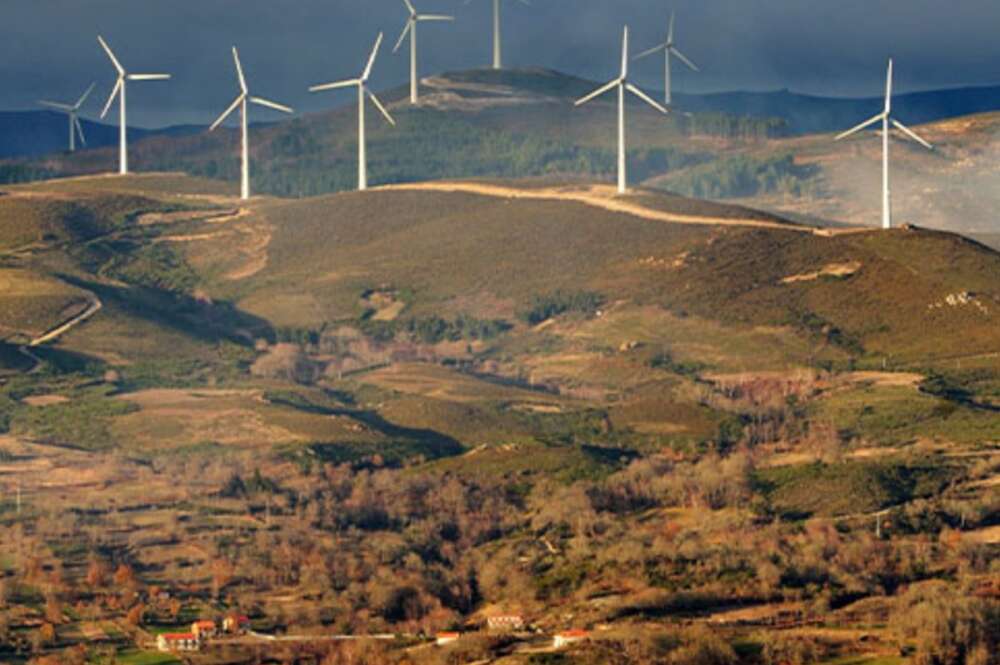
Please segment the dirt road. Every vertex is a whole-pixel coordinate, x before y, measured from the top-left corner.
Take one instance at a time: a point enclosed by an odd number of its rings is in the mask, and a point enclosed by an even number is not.
[[[523,189],[483,183],[463,182],[420,182],[379,187],[378,190],[401,191],[422,191],[456,193],[467,193],[499,198],[539,200],[570,201],[614,212],[650,220],[678,224],[762,228],[822,235],[828,235],[826,230],[749,218],[727,218],[681,214],[651,209],[618,196],[614,187],[602,185],[593,185],[585,187],[561,187],[530,189]]]

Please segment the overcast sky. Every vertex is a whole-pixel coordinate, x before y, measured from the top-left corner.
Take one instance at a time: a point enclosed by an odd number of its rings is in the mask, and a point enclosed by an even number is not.
[[[99,85],[89,115],[98,114],[114,81],[113,69],[95,40],[98,33],[105,35],[127,68],[136,72],[170,72],[174,81],[131,84],[129,92],[130,121],[147,125],[210,121],[235,97],[236,85],[229,49],[238,44],[254,92],[309,112],[349,102],[348,93],[307,94],[308,85],[357,75],[378,31],[386,31],[386,43],[371,80],[376,89],[402,84],[408,75],[408,52],[390,53],[407,17],[402,0],[0,0],[3,15],[0,24],[0,109],[29,109],[39,97],[71,99],[95,80]],[[513,66],[543,66],[594,79],[608,79],[615,71],[622,24],[632,26],[636,52],[663,40],[670,8],[677,10],[677,45],[704,70],[700,75],[679,71],[675,85],[684,92],[786,89],[815,94],[876,96],[883,84],[885,60],[891,53],[897,60],[897,86],[901,91],[1000,83],[1000,0],[575,0],[533,0],[530,8],[515,0],[503,0],[506,64]],[[420,11],[455,14],[456,23],[421,25],[421,74],[483,66],[491,60],[490,0],[414,0]],[[636,66],[635,76],[648,87],[661,87],[662,60],[650,59]]]

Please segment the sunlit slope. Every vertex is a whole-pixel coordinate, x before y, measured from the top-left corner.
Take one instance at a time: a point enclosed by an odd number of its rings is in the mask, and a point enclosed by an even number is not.
[[[395,316],[462,315],[515,321],[536,296],[558,292],[597,292],[609,303],[625,302],[740,327],[781,326],[865,362],[912,362],[996,351],[998,335],[994,319],[1000,293],[1000,257],[989,248],[953,235],[912,230],[824,235],[749,210],[642,192],[621,199],[583,186],[555,186],[528,199],[501,194],[522,187],[517,183],[473,184],[467,191],[386,189],[301,200],[259,199],[246,205],[215,193],[163,196],[173,181],[127,179],[108,189],[112,179],[98,179],[86,195],[87,180],[50,183],[0,200],[0,210],[35,210],[37,230],[11,243],[12,248],[42,243],[37,257],[10,258],[73,290],[101,292],[110,309],[68,339],[108,324],[116,315],[143,318],[143,325],[209,341],[246,339],[276,328],[319,329],[365,317],[367,292],[392,290],[401,301]],[[187,190],[213,192],[213,186],[192,181]],[[143,184],[142,195],[121,193]]]
[[[614,211],[572,200],[510,198],[462,192],[388,190],[299,201],[272,201],[256,207],[246,221],[258,230],[244,234],[246,245],[242,251],[225,238],[184,245],[192,263],[208,266],[223,260],[229,250],[248,258],[247,270],[208,280],[208,288],[273,324],[312,327],[360,316],[365,308],[360,296],[368,290],[390,288],[406,294],[408,315],[440,312],[509,317],[527,306],[533,295],[558,291],[597,290],[611,302],[622,300],[740,326],[789,326],[860,358],[874,355],[904,362],[995,351],[999,339],[994,317],[1000,302],[1000,256],[990,249],[954,235],[916,230],[821,235],[795,228],[756,228],[760,215],[730,207],[735,226],[675,224]],[[649,210],[682,212],[688,217],[714,219],[724,207],[646,193],[627,198]]]
[[[838,143],[831,133],[728,147],[713,164],[683,166],[651,178],[646,185],[713,198],[722,198],[789,215],[798,215],[876,227],[881,221],[882,143],[874,132],[867,132]],[[897,225],[910,224],[965,233],[995,234],[1000,226],[996,213],[1000,199],[997,166],[1000,161],[1000,114],[990,113],[952,119],[918,126],[903,115],[899,116],[935,146],[933,151],[898,137],[891,142],[893,214]],[[776,172],[771,166],[783,164]]]

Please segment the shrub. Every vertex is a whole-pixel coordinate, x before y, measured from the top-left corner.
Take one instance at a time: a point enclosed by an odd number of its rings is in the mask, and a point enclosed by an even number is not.
[[[588,291],[572,292],[557,291],[553,293],[534,297],[528,310],[519,315],[521,319],[531,325],[536,325],[556,316],[570,312],[578,312],[588,315],[594,315],[604,302],[604,297],[600,294]]]

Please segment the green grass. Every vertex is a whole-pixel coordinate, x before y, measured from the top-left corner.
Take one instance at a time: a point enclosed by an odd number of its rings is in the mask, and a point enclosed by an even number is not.
[[[181,661],[169,654],[152,651],[128,650],[117,653],[117,665],[180,665]]]
[[[117,443],[110,430],[111,420],[137,411],[137,407],[129,402],[107,398],[110,388],[100,387],[81,391],[71,396],[70,402],[42,407],[25,407],[17,410],[11,420],[11,430],[13,434],[26,436],[52,444],[95,451],[112,449]]]
[[[873,462],[847,462],[827,465],[822,463],[766,469],[756,472],[756,482],[775,513],[790,518],[805,518],[811,516],[841,516],[870,513],[913,500],[939,494],[956,474],[956,470],[937,462],[928,460],[920,463],[908,463],[887,461]]]
[[[972,407],[923,393],[908,387],[863,386],[856,389],[838,392],[812,403],[809,408],[810,418],[832,422],[845,439],[855,439],[883,446],[901,445],[920,439],[933,439],[960,444],[973,445],[1000,438],[1000,420],[995,412],[988,409]]]

